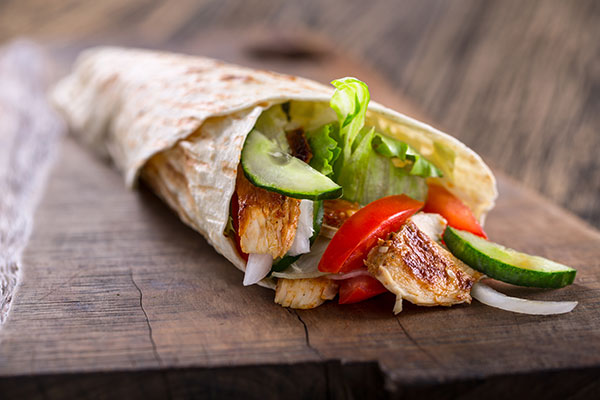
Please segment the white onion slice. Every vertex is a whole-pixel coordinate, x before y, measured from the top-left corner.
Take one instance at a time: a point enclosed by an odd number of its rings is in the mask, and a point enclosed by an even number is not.
[[[267,276],[272,266],[273,260],[272,256],[269,254],[261,254],[251,253],[248,258],[243,283],[244,286],[252,285],[260,281]]]
[[[313,201],[304,199],[300,203],[300,215],[299,215],[297,228],[293,243],[287,254],[291,256],[308,253],[310,250],[310,238],[313,234]]]
[[[534,315],[547,315],[567,313],[573,310],[578,303],[575,301],[545,301],[531,300],[507,296],[497,291],[483,283],[479,282],[474,285],[471,291],[472,297],[489,306],[512,312]]]
[[[301,256],[297,261],[293,263],[285,270],[281,272],[273,272],[272,277],[291,279],[314,278],[328,274],[318,270],[318,264],[328,245],[330,240],[319,235],[314,243],[310,252]]]
[[[369,275],[370,277],[370,274],[366,268],[361,268],[351,272],[342,274],[331,274],[326,276],[327,278],[335,280],[342,280],[352,278],[358,276]]]

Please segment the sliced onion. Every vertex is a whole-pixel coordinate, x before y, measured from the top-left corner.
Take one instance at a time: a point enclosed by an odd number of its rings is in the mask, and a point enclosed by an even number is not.
[[[251,253],[248,258],[243,283],[244,286],[252,285],[260,281],[267,276],[272,266],[273,260],[272,256],[269,254],[261,254]]]
[[[304,199],[300,203],[300,213],[296,233],[291,247],[287,254],[293,256],[310,252],[310,238],[313,234],[313,201]]]
[[[419,212],[411,217],[410,220],[414,222],[417,226],[419,230],[426,234],[433,240],[438,242],[441,241],[444,231],[447,225],[447,221],[440,215],[435,213],[429,213]]]
[[[286,269],[280,272],[273,272],[272,276],[279,278],[293,279],[314,278],[328,274],[318,270],[318,264],[328,245],[330,240],[322,236],[318,236],[309,253],[303,255]]]
[[[567,313],[573,310],[578,303],[575,301],[545,301],[531,300],[507,296],[497,291],[483,283],[479,282],[474,285],[471,291],[472,297],[489,306],[512,312],[535,315],[547,315]]]
[[[323,223],[321,228],[320,235],[321,235],[329,239],[332,239],[335,234],[338,230],[340,228],[333,227],[324,223]]]
[[[357,276],[370,275],[370,274],[366,268],[362,268],[355,270],[348,273],[340,274],[331,274],[326,276],[327,278],[335,280],[342,280],[352,278]]]

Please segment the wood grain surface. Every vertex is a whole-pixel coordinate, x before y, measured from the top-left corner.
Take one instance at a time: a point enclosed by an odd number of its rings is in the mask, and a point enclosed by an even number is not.
[[[82,1],[70,0],[3,0],[0,4],[0,42],[21,34],[45,40],[77,40],[103,42],[142,41],[158,47],[171,47],[206,39],[213,29],[245,29],[259,27],[288,32],[301,30],[319,33],[329,38],[341,49],[381,72],[389,85],[409,98],[444,130],[450,132],[482,154],[489,163],[577,214],[596,227],[600,227],[600,166],[597,155],[600,150],[600,115],[597,110],[600,99],[600,3],[595,0],[530,0],[402,0],[344,1],[196,0],[129,0]],[[288,49],[290,55],[303,49]]]
[[[394,297],[388,294],[360,304],[341,306],[331,302],[311,311],[286,310],[273,303],[274,292],[261,287],[242,287],[242,274],[221,257],[198,234],[185,226],[163,203],[143,187],[140,191],[126,191],[120,174],[68,138],[63,144],[62,153],[36,217],[36,227],[24,257],[24,277],[10,316],[0,333],[0,390],[15,398],[30,396],[42,398],[96,398],[107,392],[119,397],[186,398],[196,395],[230,398],[240,397],[379,398],[387,397],[420,398],[424,396],[480,398],[500,398],[526,392],[553,398],[584,398],[597,390],[600,371],[600,262],[597,257],[600,235],[575,217],[498,173],[501,197],[487,221],[486,229],[494,240],[567,263],[579,270],[575,284],[562,290],[546,291],[501,286],[506,293],[540,299],[577,299],[581,304],[570,314],[547,317],[514,314],[492,309],[479,303],[448,308],[422,308],[407,304],[400,316],[392,315]],[[215,32],[186,49],[246,64],[297,73],[324,81],[351,71],[369,82],[375,99],[394,107],[411,110],[410,101],[396,96],[385,82],[367,68],[333,52],[318,38],[288,37],[295,54],[278,51],[270,35],[248,33],[243,40],[229,30]],[[73,55],[74,47],[55,45],[47,48],[65,66]]]
[[[261,287],[242,287],[242,274],[211,249],[202,237],[182,224],[166,206],[145,189],[135,192],[125,190],[119,174],[68,139],[64,144],[62,158],[50,182],[48,192],[36,216],[36,229],[24,257],[25,275],[9,319],[0,334],[0,377],[112,371],[169,370],[186,367],[215,367],[333,361],[377,363],[390,383],[406,388],[421,382],[429,384],[558,370],[597,368],[600,363],[600,322],[598,311],[600,292],[600,265],[596,257],[600,236],[557,207],[501,177],[501,196],[498,206],[490,215],[487,227],[490,236],[511,245],[568,263],[579,270],[575,284],[562,290],[548,291],[502,287],[507,293],[541,299],[577,299],[581,304],[570,314],[547,317],[520,315],[492,309],[476,302],[469,306],[424,308],[408,305],[398,317],[391,314],[394,298],[388,294],[364,303],[342,307],[332,302],[311,311],[290,311],[273,303],[273,292]],[[164,390],[169,389],[169,382],[155,383]],[[284,373],[269,371],[276,378]]]

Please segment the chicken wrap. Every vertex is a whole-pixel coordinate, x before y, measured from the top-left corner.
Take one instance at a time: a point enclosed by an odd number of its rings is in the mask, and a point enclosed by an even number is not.
[[[421,305],[448,305],[471,301],[470,288],[482,276],[459,260],[441,244],[441,236],[447,224],[485,236],[481,227],[497,196],[495,177],[478,155],[455,138],[370,100],[367,84],[353,78],[338,79],[330,87],[302,78],[242,67],[211,59],[136,49],[106,47],[87,50],[78,59],[72,73],[57,84],[50,97],[69,123],[74,134],[101,154],[112,159],[131,188],[141,179],[177,213],[183,222],[195,229],[221,254],[245,274],[244,285],[258,283],[276,290],[275,302],[294,308],[312,308],[338,295],[343,303],[358,301],[389,290],[397,296],[396,312],[400,311],[402,298]]]

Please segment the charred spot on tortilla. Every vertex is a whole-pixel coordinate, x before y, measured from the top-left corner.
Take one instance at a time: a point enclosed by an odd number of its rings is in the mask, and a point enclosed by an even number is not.
[[[189,125],[193,126],[197,124],[197,119],[193,117],[187,117],[177,120],[176,125],[177,126],[179,127],[184,126],[189,126]]]
[[[245,83],[253,83],[260,82],[257,80],[253,77],[249,75],[240,75],[226,74],[221,77],[222,82],[223,81],[228,81],[239,80],[244,82]]]
[[[236,167],[232,167],[230,163],[226,162],[222,162],[222,164],[221,168],[223,173],[234,176],[238,173]]]
[[[99,86],[100,91],[105,91],[109,88],[114,85],[118,82],[118,75],[116,74],[112,74],[101,83],[100,88]]]
[[[211,70],[212,68],[208,66],[203,67],[197,66],[190,66],[192,67],[188,67],[184,72],[184,74],[188,74],[195,75],[204,73],[207,71]]]

